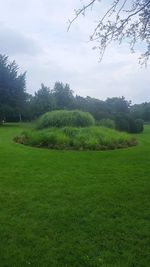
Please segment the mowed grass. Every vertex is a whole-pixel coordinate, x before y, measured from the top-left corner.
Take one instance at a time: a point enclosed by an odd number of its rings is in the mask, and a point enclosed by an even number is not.
[[[0,254],[0,267],[48,266],[69,267],[141,267],[148,267],[150,262],[149,253],[149,227],[150,193],[150,126],[146,126],[144,133],[137,136],[139,143],[137,147],[111,151],[60,151],[35,148],[25,146],[12,142],[13,137],[29,127],[24,125],[8,125],[0,128]]]

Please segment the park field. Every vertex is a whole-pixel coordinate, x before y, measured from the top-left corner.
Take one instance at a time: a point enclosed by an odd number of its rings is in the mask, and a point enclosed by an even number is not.
[[[29,147],[13,142],[13,138],[24,130],[28,129],[29,125],[22,124],[8,124],[0,128],[0,267],[23,267],[27,266],[44,267],[148,267],[150,263],[149,251],[150,209],[150,126],[146,126],[144,133],[137,135],[138,142],[137,146],[124,149],[105,151],[63,151]]]

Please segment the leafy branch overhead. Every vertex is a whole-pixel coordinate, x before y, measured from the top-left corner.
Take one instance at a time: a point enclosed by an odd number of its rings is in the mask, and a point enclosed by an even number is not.
[[[114,41],[118,41],[120,45],[123,40],[128,40],[130,44],[131,52],[134,52],[136,43],[142,43],[142,48],[144,51],[140,57],[140,64],[146,64],[150,56],[150,0],[116,0],[112,2],[107,10],[99,20],[96,25],[90,37],[90,41],[95,41],[97,46],[94,46],[94,49],[98,48],[100,52],[100,60],[102,59],[105,51],[109,44]],[[92,8],[96,2],[101,2],[101,0],[93,0],[84,5],[79,9],[75,11],[75,15],[73,19],[69,20],[69,24],[68,29],[69,30],[73,22],[81,15],[85,15],[88,8]]]

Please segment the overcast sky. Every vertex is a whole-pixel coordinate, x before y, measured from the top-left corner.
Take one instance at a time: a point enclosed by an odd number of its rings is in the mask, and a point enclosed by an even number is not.
[[[107,97],[120,96],[125,96],[128,100],[132,100],[133,103],[140,103],[146,101],[150,101],[150,68],[141,68],[138,64],[138,58],[140,51],[134,54],[130,54],[126,43],[120,47],[111,46],[106,52],[103,60],[100,64],[98,61],[98,51],[92,50],[93,44],[88,42],[93,27],[97,18],[105,9],[106,0],[96,5],[92,12],[89,11],[86,17],[78,19],[72,26],[69,32],[67,32],[67,23],[68,19],[73,17],[75,7],[79,8],[84,1],[76,0],[4,0],[0,0],[0,7],[1,11],[0,22],[0,53],[8,55],[11,60],[15,59],[20,68],[20,71],[27,71],[27,91],[33,93],[40,88],[40,84],[43,83],[52,88],[56,81],[61,81],[65,83],[69,83],[72,90],[77,94],[83,96],[89,96],[101,99],[106,99]]]

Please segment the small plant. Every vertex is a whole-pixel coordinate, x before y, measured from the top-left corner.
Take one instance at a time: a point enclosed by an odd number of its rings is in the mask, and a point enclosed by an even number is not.
[[[56,111],[48,112],[43,115],[38,119],[36,127],[37,129],[41,129],[51,127],[58,127],[58,128],[67,126],[78,127],[84,127],[91,126],[95,124],[95,121],[93,117],[90,113],[76,110],[71,111],[63,110],[58,110]]]

